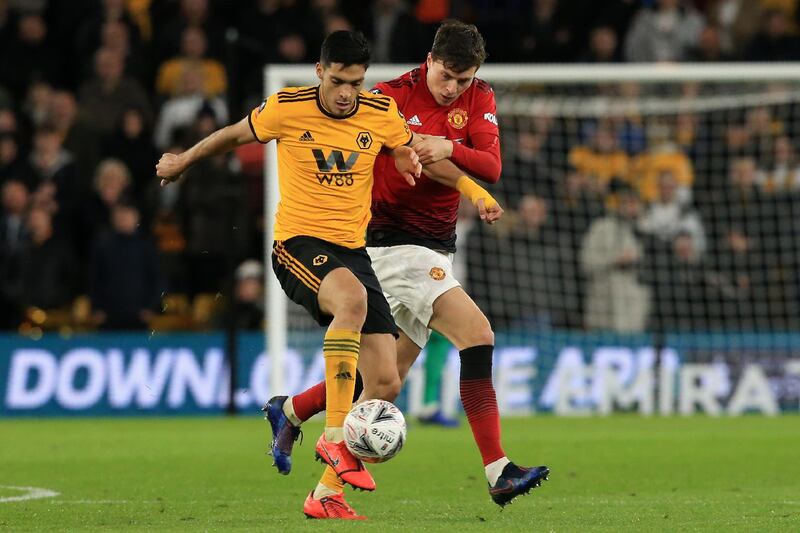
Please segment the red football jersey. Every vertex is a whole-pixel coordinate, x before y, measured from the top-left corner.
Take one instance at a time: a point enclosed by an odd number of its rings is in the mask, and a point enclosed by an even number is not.
[[[484,181],[495,182],[499,178],[500,168],[499,132],[496,117],[496,105],[493,91],[487,83],[477,78],[459,98],[448,106],[438,106],[426,83],[427,66],[423,65],[391,81],[378,83],[373,91],[393,97],[411,130],[415,132],[443,137],[454,142],[452,161],[466,172]],[[460,192],[440,184],[422,175],[413,188],[398,174],[391,155],[382,152],[375,161],[372,209],[372,218],[369,224],[367,246],[388,246],[402,244],[417,244],[440,250],[455,251],[455,232]]]

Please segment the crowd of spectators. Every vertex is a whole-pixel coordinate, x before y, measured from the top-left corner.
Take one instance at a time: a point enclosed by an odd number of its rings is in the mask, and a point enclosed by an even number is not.
[[[469,288],[497,327],[579,328],[626,333],[653,331],[729,329],[746,330],[783,330],[800,328],[800,160],[795,149],[800,135],[800,105],[796,102],[772,105],[749,104],[729,110],[709,110],[673,115],[636,115],[584,118],[561,116],[546,118],[506,117],[504,177],[498,191],[513,211],[494,227],[474,227],[462,240],[467,255]],[[676,108],[682,107],[680,94],[671,101]]]
[[[160,189],[152,171],[161,151],[178,151],[256,106],[262,97],[262,65],[269,62],[308,63],[315,61],[322,38],[333,29],[361,29],[372,42],[374,62],[422,62],[439,21],[451,16],[476,23],[486,37],[490,62],[775,61],[800,59],[797,0],[133,0],[0,0],[0,329],[52,324],[119,329],[145,328],[159,321],[181,327],[220,324],[212,310],[237,263],[263,257],[262,150],[257,144],[197,165],[180,185]],[[763,316],[783,318],[793,313],[794,261],[753,233],[751,219],[777,237],[790,233],[774,216],[792,203],[782,199],[800,189],[795,162],[794,132],[774,132],[777,118],[768,107],[753,109],[728,131],[704,135],[698,117],[686,116],[671,138],[646,139],[629,125],[599,121],[582,124],[574,145],[554,146],[565,125],[541,121],[517,128],[507,138],[503,191],[511,208],[507,223],[496,228],[475,227],[464,238],[469,280],[477,292],[493,289],[489,273],[504,287],[484,304],[500,326],[516,323],[625,330],[677,326],[653,323],[658,317],[698,315],[667,307],[681,290],[703,291],[739,309],[744,301]],[[726,179],[702,167],[709,153],[708,139],[727,143]],[[254,294],[251,262],[230,294]],[[668,265],[669,278],[649,279],[647,273],[663,270],[641,267],[657,260]],[[623,305],[628,317],[615,316],[606,309],[622,298],[642,305]],[[493,269],[491,249],[520,259]],[[175,309],[185,310],[194,320],[162,320]],[[725,310],[702,310],[713,323],[725,322]],[[725,215],[742,222],[728,227],[714,221]],[[248,303],[248,325],[257,309]],[[736,148],[758,145],[757,153]]]

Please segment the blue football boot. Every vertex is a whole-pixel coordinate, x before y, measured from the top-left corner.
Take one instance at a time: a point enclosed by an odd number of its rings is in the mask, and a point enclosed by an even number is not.
[[[285,475],[289,474],[292,466],[291,455],[294,442],[300,438],[302,444],[302,432],[300,428],[292,424],[283,412],[283,406],[288,397],[286,396],[275,396],[268,401],[262,409],[266,414],[265,418],[270,424],[273,436],[269,452],[273,457],[273,466],[277,467],[279,473]]]
[[[489,486],[489,490],[491,497],[494,502],[502,507],[512,502],[517,496],[526,494],[532,489],[541,485],[542,481],[547,480],[549,473],[549,468],[545,466],[541,466],[528,468],[509,463],[504,467],[503,471],[494,486]]]
[[[441,410],[438,410],[429,416],[423,416],[419,417],[419,422],[424,425],[434,425],[451,428],[459,426],[459,420],[447,417]]]

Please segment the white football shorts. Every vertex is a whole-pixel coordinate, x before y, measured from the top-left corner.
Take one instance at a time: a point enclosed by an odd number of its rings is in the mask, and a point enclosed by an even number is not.
[[[452,254],[441,253],[419,245],[399,245],[386,247],[368,247],[367,250],[384,294],[390,306],[393,317],[398,327],[405,332],[414,343],[421,347],[425,346],[430,336],[429,323],[433,312],[432,305],[437,298],[452,288],[461,286],[453,275]]]

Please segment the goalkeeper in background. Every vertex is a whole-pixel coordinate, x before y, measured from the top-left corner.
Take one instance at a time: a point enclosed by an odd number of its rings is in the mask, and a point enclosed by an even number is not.
[[[442,388],[442,377],[444,369],[447,363],[448,355],[452,346],[446,338],[436,331],[432,331],[426,346],[426,355],[424,361],[424,385],[422,407],[419,418],[420,423],[431,425],[438,425],[444,427],[456,427],[460,424],[457,419],[448,417],[443,411],[441,402]]]
[[[459,350],[461,362],[460,377],[460,397],[482,459],[491,497],[500,507],[546,480],[550,470],[544,466],[528,468],[511,463],[501,445],[499,412],[492,380],[494,334],[488,321],[452,274],[452,258],[460,193],[471,199],[487,222],[486,207],[497,203],[480,187],[465,176],[454,185],[457,190],[422,176],[413,188],[399,180],[391,158],[380,155],[376,163],[372,205],[373,216],[367,231],[368,252],[401,334],[397,342],[397,367],[362,357],[358,365],[367,389],[369,382],[386,384],[378,397],[393,401],[399,392],[398,374],[403,380],[434,329],[442,334]],[[475,26],[449,20],[438,29],[431,51],[422,65],[391,81],[379,83],[371,92],[393,97],[415,135],[414,148],[424,166],[448,159],[468,173],[489,183],[497,182],[502,172],[495,99],[490,85],[474,76],[486,57],[484,40]],[[299,433],[299,424],[325,408],[326,383],[321,383],[293,397],[276,396],[264,407],[273,430],[272,452],[280,473],[289,474],[292,444]]]

